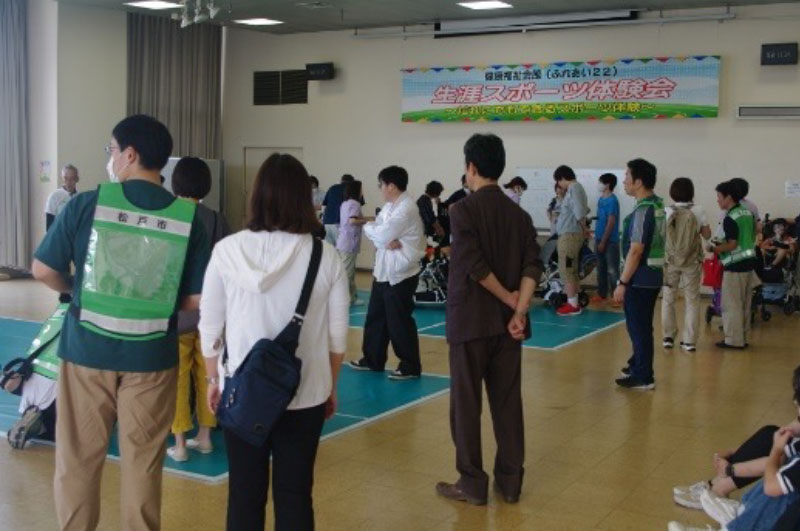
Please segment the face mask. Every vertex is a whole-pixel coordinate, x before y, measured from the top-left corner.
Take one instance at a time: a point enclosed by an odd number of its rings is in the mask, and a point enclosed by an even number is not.
[[[597,187],[597,191],[600,195],[601,194],[605,193],[606,189],[606,185],[602,183],[598,183]]]
[[[784,228],[782,227],[775,227],[774,230],[774,236],[776,240],[780,240],[782,237],[784,233]]]
[[[106,168],[108,176],[109,176],[109,180],[114,183],[118,183],[119,179],[118,175],[114,172],[113,165],[113,157],[110,157],[107,164]]]

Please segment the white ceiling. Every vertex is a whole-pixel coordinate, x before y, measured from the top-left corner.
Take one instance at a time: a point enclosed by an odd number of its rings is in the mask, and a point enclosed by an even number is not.
[[[643,9],[650,10],[696,8],[733,5],[771,4],[777,0],[747,0],[726,2],[722,0],[506,0],[513,8],[490,11],[475,11],[458,6],[459,0],[216,0],[217,5],[223,7],[215,21],[225,23],[237,19],[262,17],[283,21],[281,25],[252,28],[272,33],[292,33],[410,25],[448,20],[484,19],[494,17],[507,17],[620,9]],[[166,12],[161,12],[133,8],[123,5],[123,0],[58,0],[62,2],[162,15]],[[195,0],[189,0],[192,14]]]

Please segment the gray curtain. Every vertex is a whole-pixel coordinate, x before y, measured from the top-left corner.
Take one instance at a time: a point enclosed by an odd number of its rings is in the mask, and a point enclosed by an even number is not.
[[[0,266],[27,268],[30,263],[28,209],[28,151],[27,74],[27,0],[0,0]]]
[[[129,115],[141,113],[153,116],[167,125],[175,140],[173,155],[192,156],[213,159],[219,158],[220,145],[221,55],[222,30],[220,26],[208,24],[196,24],[182,30],[177,22],[167,18],[129,13],[127,18],[128,36],[128,65],[127,110]]]

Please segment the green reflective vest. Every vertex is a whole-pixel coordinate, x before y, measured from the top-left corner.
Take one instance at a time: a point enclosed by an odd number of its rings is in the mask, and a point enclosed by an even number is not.
[[[26,354],[27,358],[43,345],[47,344],[43,351],[33,360],[33,370],[34,372],[52,380],[57,380],[59,372],[60,362],[58,355],[59,337],[64,319],[69,307],[69,304],[60,304],[55,311],[42,326]]]
[[[169,320],[175,310],[196,206],[193,202],[178,198],[163,210],[145,210],[134,205],[125,197],[122,183],[106,183],[100,185],[83,274],[80,296],[79,319],[81,325],[99,334],[118,339],[133,340],[149,340],[164,336],[168,330]]]
[[[652,195],[637,202],[633,212],[626,217],[623,223],[623,234],[629,235],[628,228],[637,210],[653,207],[655,225],[652,240],[649,247],[649,251],[646,257],[646,265],[651,268],[659,270],[663,268],[665,261],[666,219],[666,213],[663,201],[659,196]]]
[[[756,221],[751,211],[737,203],[727,214],[736,224],[738,228],[738,233],[737,246],[733,251],[720,253],[720,260],[723,266],[727,266],[751,259],[756,257],[755,247],[756,243]]]

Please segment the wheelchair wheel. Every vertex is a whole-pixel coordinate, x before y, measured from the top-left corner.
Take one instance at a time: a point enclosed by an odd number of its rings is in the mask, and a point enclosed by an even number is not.
[[[578,296],[579,305],[582,309],[583,308],[587,307],[589,303],[589,297],[587,293],[582,291],[583,292],[580,292]]]

